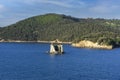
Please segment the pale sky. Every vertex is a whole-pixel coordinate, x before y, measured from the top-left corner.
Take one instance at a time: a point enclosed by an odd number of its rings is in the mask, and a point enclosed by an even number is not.
[[[0,25],[1,27],[9,25],[26,18],[34,16],[39,15],[50,13],[56,13],[61,14],[70,15],[74,17],[83,18],[99,18],[116,19],[120,19],[120,0],[0,0]]]

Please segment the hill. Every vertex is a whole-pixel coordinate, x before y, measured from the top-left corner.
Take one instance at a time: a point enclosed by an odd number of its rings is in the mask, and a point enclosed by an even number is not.
[[[100,44],[104,44],[118,46],[120,45],[120,20],[114,19],[95,19],[89,18],[85,19],[81,18],[76,18],[69,16],[58,14],[50,13],[52,14],[48,14],[36,16],[23,20],[11,25],[6,27],[0,28],[0,38],[6,40],[4,41],[10,40],[14,40],[31,41],[39,41],[37,40],[44,41],[49,41],[57,39],[64,41],[68,41],[77,42],[81,40],[89,40],[94,42],[98,42]]]

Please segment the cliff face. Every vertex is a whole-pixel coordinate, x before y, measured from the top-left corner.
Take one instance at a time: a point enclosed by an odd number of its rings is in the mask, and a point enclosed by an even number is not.
[[[93,48],[106,49],[112,49],[114,47],[112,45],[108,46],[109,45],[99,45],[96,41],[96,43],[90,41],[84,40],[82,41],[81,41],[78,43],[74,43],[71,45],[75,47],[88,48]]]

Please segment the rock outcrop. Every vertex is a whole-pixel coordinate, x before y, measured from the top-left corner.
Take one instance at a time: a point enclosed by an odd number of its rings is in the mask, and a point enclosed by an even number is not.
[[[114,47],[111,45],[101,45],[96,42],[97,43],[91,42],[93,41],[84,40],[82,41],[81,41],[78,43],[74,43],[71,45],[75,47],[88,48],[93,48],[106,49],[112,49]]]

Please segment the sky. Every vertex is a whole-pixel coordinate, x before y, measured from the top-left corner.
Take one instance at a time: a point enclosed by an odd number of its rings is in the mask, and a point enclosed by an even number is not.
[[[34,16],[41,15],[49,13],[53,13],[69,15],[74,17],[83,18],[97,18],[114,19],[120,19],[120,0],[0,0],[0,27],[8,26],[9,25],[17,22],[26,18]]]

